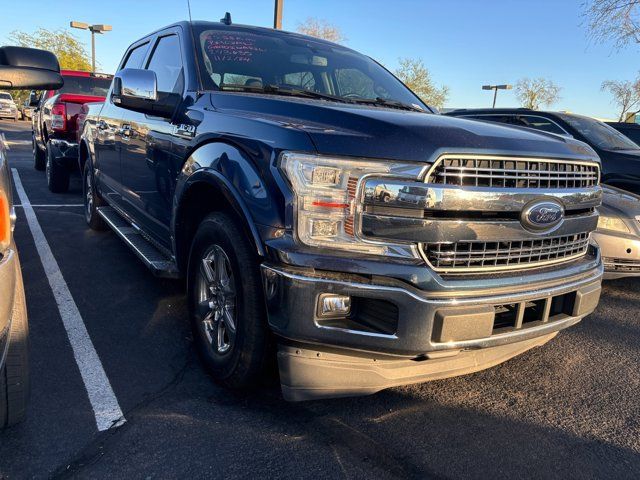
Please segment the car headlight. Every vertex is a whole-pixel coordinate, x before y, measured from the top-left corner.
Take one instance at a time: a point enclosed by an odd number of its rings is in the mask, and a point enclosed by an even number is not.
[[[620,217],[606,216],[600,215],[598,221],[597,229],[602,229],[616,231],[624,233],[631,233],[631,231],[624,221]]]
[[[358,217],[362,210],[357,198],[359,181],[366,176],[389,176],[416,179],[416,164],[362,159],[350,159],[289,152],[281,154],[279,166],[289,181],[296,196],[295,219],[295,230],[298,240],[307,246],[330,248],[378,255],[411,256],[417,255],[413,247],[405,245],[394,245],[368,241],[358,238]]]

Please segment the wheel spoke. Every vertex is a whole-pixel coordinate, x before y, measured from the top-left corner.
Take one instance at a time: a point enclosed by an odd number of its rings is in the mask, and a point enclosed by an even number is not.
[[[227,269],[226,260],[226,256],[221,248],[216,246],[215,253],[215,259],[214,263],[215,267],[215,279],[219,286],[224,286],[228,285],[229,281],[229,275]]]
[[[211,266],[211,261],[208,257],[204,257],[206,258],[203,258],[201,264],[201,269],[204,276],[208,284],[214,283],[215,279],[215,275],[213,270]]]
[[[225,306],[223,310],[223,321],[225,325],[229,331],[235,333],[236,328],[235,326],[235,322],[232,311],[231,311]]]

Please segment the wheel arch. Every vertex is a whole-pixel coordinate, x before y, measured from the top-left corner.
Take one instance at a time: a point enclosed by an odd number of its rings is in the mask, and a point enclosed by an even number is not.
[[[185,273],[190,247],[190,243],[198,226],[207,214],[216,211],[224,211],[230,213],[235,217],[255,249],[256,254],[261,257],[266,256],[260,232],[246,200],[247,194],[241,195],[238,188],[239,176],[250,175],[254,182],[258,176],[256,170],[243,153],[235,146],[221,142],[210,142],[196,147],[185,163],[179,176],[175,192],[171,227],[173,247],[179,269]],[[229,166],[232,162],[236,169],[230,172]],[[233,181],[227,177],[233,174]]]

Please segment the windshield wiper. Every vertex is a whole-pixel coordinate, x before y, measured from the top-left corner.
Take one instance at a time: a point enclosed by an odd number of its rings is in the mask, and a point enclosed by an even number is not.
[[[284,95],[309,98],[321,99],[345,103],[356,103],[352,100],[329,94],[303,89],[299,89],[271,84],[263,85],[265,86],[251,85],[221,84],[219,88],[225,91],[233,91],[252,92],[273,94],[280,95]]]
[[[386,106],[394,108],[397,108],[425,113],[427,111],[415,105],[414,105],[391,99],[387,99],[380,97],[373,99],[353,99],[354,103],[364,104]]]

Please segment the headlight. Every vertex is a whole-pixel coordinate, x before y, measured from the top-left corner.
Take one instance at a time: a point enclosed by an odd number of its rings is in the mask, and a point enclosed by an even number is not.
[[[290,182],[296,197],[295,228],[298,239],[303,243],[310,246],[331,248],[380,255],[416,256],[412,246],[383,244],[359,239],[357,233],[357,224],[360,208],[356,197],[360,180],[366,176],[390,176],[415,179],[421,166],[414,163],[399,163],[361,159],[350,159],[284,152],[280,159],[280,167]]]
[[[622,219],[618,217],[606,216],[600,215],[598,221],[598,229],[612,230],[624,233],[631,233],[630,229]]]

